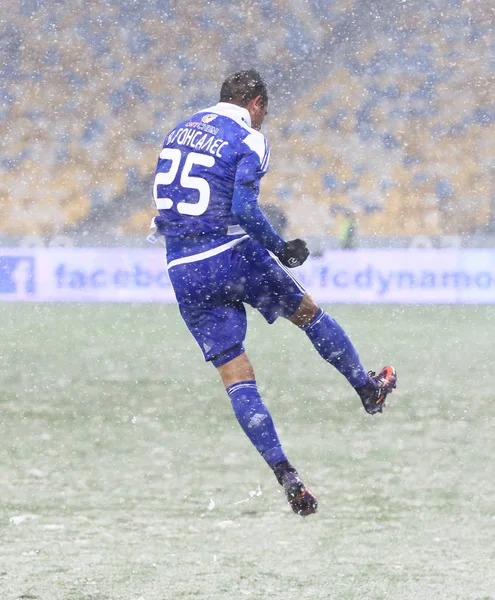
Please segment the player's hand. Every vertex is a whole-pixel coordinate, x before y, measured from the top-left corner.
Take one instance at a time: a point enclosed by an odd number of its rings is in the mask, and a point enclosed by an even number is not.
[[[299,267],[305,262],[309,255],[309,251],[306,242],[300,239],[297,239],[286,242],[281,252],[277,256],[284,266],[292,268]]]

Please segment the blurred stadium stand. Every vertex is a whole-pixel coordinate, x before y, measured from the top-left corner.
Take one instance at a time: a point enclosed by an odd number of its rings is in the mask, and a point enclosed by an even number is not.
[[[220,85],[225,75],[241,67],[255,66],[265,74],[273,99],[266,130],[272,146],[272,170],[263,183],[262,200],[286,213],[288,235],[324,236],[336,233],[340,216],[351,211],[357,215],[360,236],[452,235],[495,230],[493,74],[495,68],[492,5],[489,1],[431,0],[356,2],[341,0],[259,0],[255,2],[157,0],[141,3],[131,0],[86,2],[57,0],[6,0],[1,4],[10,16],[0,24],[1,133],[3,148],[0,160],[0,234],[45,236],[78,233],[145,234],[152,214],[151,181],[158,152],[166,131],[189,112],[216,103]]]

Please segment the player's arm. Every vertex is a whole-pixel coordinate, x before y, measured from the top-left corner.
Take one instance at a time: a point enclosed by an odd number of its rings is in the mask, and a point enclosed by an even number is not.
[[[253,238],[259,242],[266,248],[276,254],[280,253],[283,249],[285,242],[276,232],[270,224],[258,203],[258,187],[253,181],[235,185],[232,204],[232,210],[242,228]]]
[[[254,239],[261,243],[264,247],[273,252],[285,266],[294,267],[302,265],[309,254],[306,244],[303,240],[293,240],[286,243],[275,231],[264,214],[258,203],[258,198],[260,178],[263,174],[256,163],[256,159],[253,154],[249,154],[239,160],[236,176],[232,204],[232,210],[242,228]]]

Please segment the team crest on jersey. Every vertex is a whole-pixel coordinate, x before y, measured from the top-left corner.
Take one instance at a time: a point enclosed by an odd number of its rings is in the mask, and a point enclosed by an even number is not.
[[[215,114],[208,114],[204,116],[203,116],[201,120],[204,123],[209,123],[219,116]]]

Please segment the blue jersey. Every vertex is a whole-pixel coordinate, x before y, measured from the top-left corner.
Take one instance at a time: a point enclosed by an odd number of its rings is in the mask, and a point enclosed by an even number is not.
[[[263,134],[251,128],[248,110],[233,104],[220,102],[213,107],[200,111],[178,125],[166,136],[156,169],[153,191],[154,199],[160,215],[154,219],[158,231],[166,237],[168,261],[221,245],[234,236],[246,235],[232,209],[232,204],[235,187],[250,186],[257,196],[261,177],[268,171],[270,154],[268,144]]]

